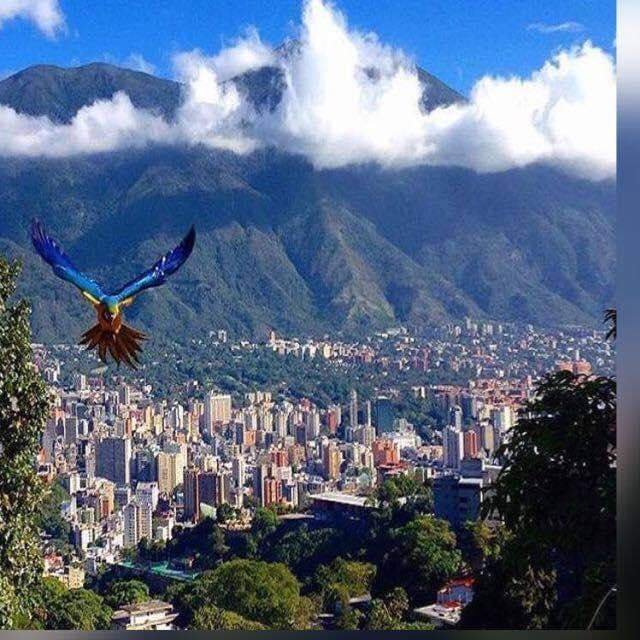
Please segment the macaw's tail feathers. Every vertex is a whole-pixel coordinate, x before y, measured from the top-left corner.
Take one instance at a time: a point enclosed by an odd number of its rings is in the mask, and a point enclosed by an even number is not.
[[[83,334],[79,344],[86,345],[87,350],[92,350],[97,348],[99,357],[103,362],[107,363],[107,351],[118,365],[123,361],[132,368],[136,369],[136,363],[139,364],[138,354],[142,351],[140,343],[146,339],[145,335],[129,326],[122,324],[118,332],[104,330],[99,324],[97,324]]]

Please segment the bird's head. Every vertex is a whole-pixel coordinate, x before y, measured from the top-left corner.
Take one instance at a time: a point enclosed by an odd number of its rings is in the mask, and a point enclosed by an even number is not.
[[[103,299],[104,311],[103,311],[105,318],[109,321],[113,320],[119,315],[120,311],[120,306],[118,300],[113,296],[108,296]]]

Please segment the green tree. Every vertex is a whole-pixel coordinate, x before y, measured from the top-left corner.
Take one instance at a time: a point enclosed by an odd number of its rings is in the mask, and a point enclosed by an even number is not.
[[[108,605],[113,608],[118,608],[124,605],[140,603],[150,600],[149,590],[148,586],[142,581],[133,579],[135,580],[118,580],[110,583],[106,591],[105,600]]]
[[[84,589],[69,590],[55,578],[45,577],[34,591],[36,604],[34,620],[35,625],[48,630],[78,630],[89,631],[110,629],[112,610],[106,605],[101,597],[94,592]]]
[[[196,630],[238,630],[255,631],[264,630],[267,628],[261,623],[249,620],[234,612],[225,610],[213,605],[202,606],[195,614],[190,628]]]
[[[54,482],[51,487],[42,504],[38,521],[39,528],[53,539],[61,544],[68,544],[71,528],[69,522],[62,516],[61,507],[64,502],[69,500],[70,496],[63,486],[58,482]]]
[[[42,565],[37,527],[39,510],[46,492],[36,473],[35,460],[39,447],[40,436],[44,428],[49,406],[46,387],[33,362],[29,321],[30,308],[25,301],[11,302],[20,268],[19,263],[9,263],[0,256],[0,628],[11,628],[19,617],[28,616],[33,603],[33,588],[42,574]]]
[[[217,508],[216,517],[217,521],[222,524],[227,522],[227,521],[235,519],[236,514],[234,509],[227,503],[223,503]]]
[[[428,515],[423,515],[414,519],[407,524],[392,532],[391,541],[392,548],[386,555],[379,573],[378,587],[383,591],[399,585],[405,589],[412,603],[422,604],[434,601],[437,589],[446,581],[459,571],[461,564],[461,555],[456,546],[456,539],[447,522]]]
[[[405,618],[409,610],[409,600],[406,591],[400,587],[396,587],[382,599],[377,598],[372,601],[371,606],[367,614],[364,626],[366,630],[388,631],[399,630],[433,630],[433,625],[421,622],[406,622]]]
[[[305,598],[300,598],[300,585],[295,577],[284,564],[250,560],[231,560],[221,565],[214,570],[205,572],[191,584],[171,588],[167,594],[178,610],[185,625],[190,626],[194,623],[196,613],[201,607],[212,604],[222,609],[235,612],[247,619],[256,621],[275,629],[305,628],[308,624],[308,603]]]
[[[259,507],[255,512],[251,527],[251,533],[257,540],[261,540],[275,531],[278,526],[278,519],[275,510],[268,508]]]
[[[347,602],[350,598],[364,595],[370,592],[377,568],[373,564],[346,560],[342,558],[337,558],[329,565],[322,565],[316,570],[315,582],[322,596],[324,607],[329,610],[331,605],[332,594],[336,587],[341,587],[347,595]]]
[[[616,385],[614,379],[577,376],[568,371],[548,376],[541,384],[534,398],[522,410],[510,438],[498,452],[503,461],[503,469],[484,505],[484,515],[500,518],[510,534],[499,557],[489,564],[479,579],[474,600],[464,611],[462,622],[465,626],[495,625],[512,628],[516,625],[529,628],[556,627],[584,628],[602,598],[615,583],[616,495]],[[511,585],[492,606],[500,614],[500,620],[482,619],[482,605],[501,593],[501,585]],[[615,626],[614,598],[602,613],[599,626]]]

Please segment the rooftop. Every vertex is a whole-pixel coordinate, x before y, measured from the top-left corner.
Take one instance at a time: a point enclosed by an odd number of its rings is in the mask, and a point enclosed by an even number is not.
[[[367,503],[368,498],[365,496],[360,496],[339,492],[325,492],[318,494],[314,494],[309,497],[315,501],[328,502],[349,505],[363,508],[368,506]]]

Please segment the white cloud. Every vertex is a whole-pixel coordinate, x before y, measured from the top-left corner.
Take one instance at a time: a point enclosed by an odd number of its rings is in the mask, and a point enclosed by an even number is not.
[[[528,25],[527,30],[535,31],[539,33],[546,34],[565,32],[574,33],[580,32],[585,30],[585,27],[581,23],[572,21],[565,22],[556,24],[534,23]]]
[[[265,140],[308,156],[317,167],[337,167],[356,162],[374,161],[384,166],[402,166],[415,164],[454,165],[481,171],[499,171],[538,162],[548,162],[588,177],[601,178],[615,173],[615,69],[611,57],[589,43],[558,54],[528,78],[482,78],[473,88],[469,102],[424,113],[420,106],[422,88],[414,67],[403,56],[380,44],[375,37],[350,31],[343,16],[320,0],[309,0],[304,8],[300,55],[284,63],[288,87],[278,111],[267,120]],[[364,72],[371,67],[381,70],[376,78]],[[258,132],[266,124],[258,121]]]
[[[207,56],[197,49],[190,52],[184,52],[177,54],[174,58],[174,66],[179,77],[187,81],[194,75],[199,67],[207,67],[215,73],[218,81],[222,82],[248,71],[266,66],[275,63],[275,56],[271,47],[262,42],[256,30],[249,27],[244,37],[236,40],[230,47],[224,48],[215,56]]]
[[[155,72],[156,68],[154,64],[146,60],[141,54],[137,53],[132,53],[123,61],[123,66],[134,70],[143,72],[148,74],[152,74]]]
[[[95,153],[112,151],[127,147],[141,147],[150,143],[169,143],[178,141],[178,137],[169,125],[161,118],[143,110],[137,110],[125,93],[118,93],[110,100],[103,100],[82,108],[68,125],[53,124],[49,118],[23,115],[6,106],[0,106],[0,148],[5,155],[61,157],[83,153]]]
[[[41,31],[48,37],[52,38],[65,28],[65,19],[59,4],[58,0],[2,0],[0,3],[0,29],[5,22],[15,18],[22,18],[32,21],[37,27]]]
[[[373,162],[389,168],[422,164],[463,166],[480,172],[500,171],[541,161],[594,180],[615,175],[615,67],[611,56],[589,43],[558,53],[540,69],[526,78],[485,77],[475,84],[468,102],[444,107],[425,113],[420,104],[423,90],[413,63],[398,51],[380,43],[375,36],[350,30],[343,15],[321,0],[308,0],[304,6],[299,48],[277,60],[254,30],[213,57],[194,51],[181,54],[174,59],[177,74],[185,84],[184,101],[171,125],[152,113],[135,109],[124,94],[82,109],[69,125],[55,125],[47,119],[19,115],[8,108],[0,108],[0,154],[61,156],[143,146],[154,143],[204,145],[245,153],[259,146],[272,145],[289,152],[305,155],[318,168],[340,167],[354,163]],[[256,113],[229,79],[239,73],[266,65],[280,65],[287,85],[276,111]]]

